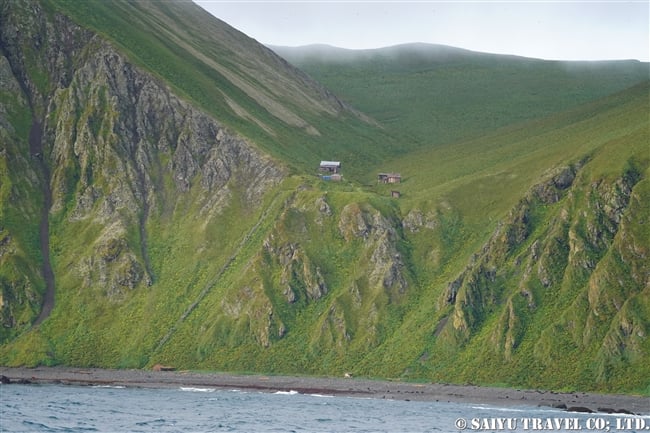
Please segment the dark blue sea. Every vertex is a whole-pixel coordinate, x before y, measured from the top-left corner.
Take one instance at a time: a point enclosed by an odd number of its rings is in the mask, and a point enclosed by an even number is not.
[[[491,432],[512,431],[599,431],[650,431],[650,417],[615,416],[600,414],[571,414],[555,409],[525,406],[502,408],[487,405],[369,399],[320,395],[305,395],[294,392],[264,393],[194,388],[154,389],[52,385],[1,385],[0,390],[0,431],[5,432],[227,432],[376,432],[396,433],[479,431]]]

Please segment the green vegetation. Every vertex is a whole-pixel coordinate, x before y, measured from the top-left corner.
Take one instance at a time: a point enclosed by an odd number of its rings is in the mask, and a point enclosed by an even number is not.
[[[27,137],[31,126],[31,116],[21,100],[12,95],[0,92],[1,97],[12,101],[8,115],[14,130],[0,129],[0,139],[3,144],[3,149],[0,153],[0,304],[0,316],[4,323],[10,322],[12,327],[0,326],[0,340],[7,340],[29,329],[40,310],[40,298],[44,290],[44,284],[40,268],[42,257],[39,245],[39,225],[41,214],[42,192],[39,187],[37,175],[30,168],[31,157],[28,151]]]
[[[353,51],[324,46],[309,46],[297,48],[273,47],[278,53],[332,90],[344,100],[378,120],[388,128],[408,134],[415,142],[425,146],[445,144],[463,139],[478,137],[489,131],[512,124],[549,115],[625,89],[650,77],[647,64],[634,61],[571,62],[549,61],[511,56],[478,53],[450,47],[424,44],[409,44],[387,48]]]
[[[68,0],[43,0],[48,9],[64,13],[81,25],[90,28],[121,48],[133,62],[166,82],[178,93],[212,115],[231,130],[249,138],[264,150],[295,167],[301,172],[312,172],[320,159],[336,159],[345,160],[351,174],[365,170],[371,164],[398,153],[397,136],[361,119],[356,112],[341,109],[338,102],[327,99],[324,89],[314,82],[299,86],[305,79],[302,72],[287,67],[255,41],[217,21],[198,6],[188,2],[169,2],[153,5],[148,3],[89,1],[82,4]]]
[[[0,124],[0,136],[7,145],[0,155],[0,273],[2,316],[0,364],[150,368],[156,362],[186,369],[357,376],[647,394],[650,387],[648,220],[650,213],[648,97],[647,63],[569,64],[430,48],[355,53],[342,60],[305,62],[311,73],[379,123],[340,105],[320,87],[249,39],[188,3],[75,2],[44,0],[49,20],[60,11],[100,35],[83,42],[70,63],[92,78],[86,89],[77,75],[66,88],[55,89],[51,71],[33,70],[54,47],[41,46],[24,66],[29,79],[48,99],[33,110],[47,110],[45,162],[51,167],[50,254],[56,280],[56,306],[45,322],[30,328],[39,311],[43,288],[38,228],[43,201],[43,172],[27,147],[32,114],[19,88],[0,94],[12,128]],[[228,128],[225,132],[177,103],[167,103],[174,95],[158,88],[153,103],[118,105],[134,96],[101,75],[93,60],[117,57],[101,40],[105,38],[132,62]],[[342,160],[344,181],[326,182],[313,175],[319,159]],[[113,74],[144,86],[155,86],[127,64]],[[376,184],[376,172],[401,172],[402,184]],[[229,131],[245,138],[254,148],[239,143]],[[273,156],[257,155],[257,147]]]

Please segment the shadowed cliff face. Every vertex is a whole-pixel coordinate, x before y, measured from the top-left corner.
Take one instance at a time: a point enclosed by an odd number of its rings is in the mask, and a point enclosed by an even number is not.
[[[3,227],[5,243],[3,265],[14,270],[15,279],[3,280],[4,299],[32,299],[22,309],[13,302],[4,302],[3,323],[8,328],[25,328],[40,311],[51,312],[54,286],[49,261],[49,237],[53,235],[56,261],[69,263],[56,269],[86,287],[99,284],[110,294],[153,284],[156,279],[149,256],[148,223],[153,216],[172,218],[183,211],[183,196],[197,196],[195,203],[207,220],[222,212],[234,199],[253,210],[266,192],[283,178],[283,168],[243,140],[226,131],[219,123],[175,96],[164,84],[133,65],[108,43],[57,14],[49,16],[35,3],[4,2],[2,6],[1,36],[3,88],[2,133],[7,141],[2,152],[8,166],[21,166],[24,170],[7,170],[2,180],[7,192],[2,206],[27,206],[24,222],[8,218]],[[41,225],[41,251],[30,256],[23,249],[34,248],[26,242],[30,232],[35,234]],[[65,227],[72,224],[84,229],[85,239],[71,239]],[[31,129],[11,120],[20,116],[33,118]],[[24,272],[23,261],[29,266],[43,266],[43,271],[38,273]],[[42,190],[41,199],[36,203],[33,191]],[[23,240],[14,233],[27,232]],[[42,285],[47,282],[47,289],[31,289]]]

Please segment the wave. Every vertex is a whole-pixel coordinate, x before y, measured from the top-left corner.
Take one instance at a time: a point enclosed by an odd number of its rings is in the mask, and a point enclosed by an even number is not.
[[[277,391],[273,394],[278,395],[295,395],[302,394],[299,392],[294,390],[291,390],[287,391]],[[334,397],[333,395],[329,395],[313,393],[311,394],[304,394],[312,397],[325,398],[330,398]]]
[[[564,412],[563,410],[554,408],[542,408],[535,406],[504,407],[492,406],[471,406],[472,409],[481,410],[491,411],[496,412],[517,412],[528,413],[532,412],[539,413],[551,412],[553,413]]]
[[[297,391],[291,390],[289,391],[278,391],[273,394],[280,395],[296,395],[300,393]]]
[[[214,392],[215,390],[215,388],[206,388],[186,387],[181,387],[180,390],[186,392]]]

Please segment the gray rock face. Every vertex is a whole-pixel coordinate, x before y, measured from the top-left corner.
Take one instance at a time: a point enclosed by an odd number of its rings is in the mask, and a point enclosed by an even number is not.
[[[438,223],[437,223],[435,215],[433,213],[429,213],[425,215],[421,210],[417,209],[413,209],[405,216],[402,222],[402,226],[406,229],[413,233],[419,232],[422,228],[426,228],[431,230],[435,229]]]
[[[208,193],[215,193],[232,181],[243,186],[246,200],[251,203],[256,202],[264,192],[282,178],[282,169],[247,143],[229,133],[217,122],[173,95],[166,86],[140,71],[103,41],[96,41],[97,49],[84,65],[75,71],[70,87],[56,92],[49,110],[63,114],[56,125],[52,125],[51,136],[55,137],[52,151],[53,159],[58,162],[52,181],[54,194],[53,211],[63,208],[63,197],[70,192],[66,190],[66,170],[75,162],[81,173],[79,185],[82,198],[75,206],[74,216],[81,218],[100,196],[104,198],[100,216],[108,220],[117,209],[157,205],[163,175],[169,175],[173,181],[176,193],[187,193],[195,184]],[[96,178],[97,162],[103,162],[100,168],[109,179],[124,175],[124,182],[115,182],[100,189],[91,179]],[[78,111],[87,112],[78,118],[76,124],[70,125],[69,118]],[[72,142],[68,141],[71,136],[77,138]]]
[[[369,259],[370,263],[368,278],[371,286],[380,287],[393,295],[403,294],[409,285],[404,275],[404,264],[396,246],[398,239],[396,228],[397,222],[391,221],[375,209],[362,209],[356,202],[346,206],[341,212],[338,227],[342,236],[349,241],[355,238],[363,239],[368,250],[371,251]]]

